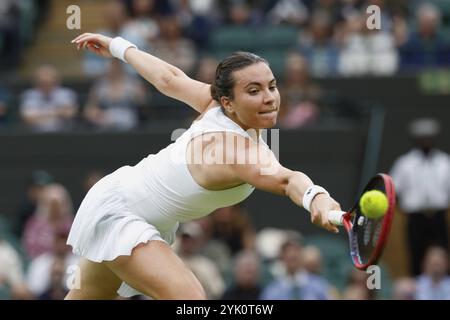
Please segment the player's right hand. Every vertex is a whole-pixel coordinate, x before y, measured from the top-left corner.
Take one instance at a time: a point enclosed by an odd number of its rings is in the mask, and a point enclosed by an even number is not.
[[[339,229],[329,221],[328,213],[333,210],[341,210],[340,205],[334,199],[329,196],[325,194],[321,193],[316,195],[313,200],[311,204],[311,222],[318,226],[322,227],[331,232],[338,233]]]
[[[77,46],[77,50],[81,49],[85,49],[103,57],[112,58],[109,48],[112,38],[99,34],[89,33],[85,33],[70,41]]]

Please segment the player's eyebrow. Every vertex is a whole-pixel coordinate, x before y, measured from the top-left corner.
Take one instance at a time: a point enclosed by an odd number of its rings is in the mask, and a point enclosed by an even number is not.
[[[262,86],[261,85],[261,83],[257,82],[251,82],[247,84],[244,88],[246,88],[252,85]],[[269,84],[275,83],[276,81],[276,79],[274,78],[268,82],[270,83]]]

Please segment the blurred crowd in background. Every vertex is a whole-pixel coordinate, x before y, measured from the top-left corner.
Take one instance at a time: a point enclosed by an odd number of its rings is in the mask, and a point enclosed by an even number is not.
[[[244,0],[223,1],[217,0],[112,0],[102,2],[104,25],[100,30],[83,30],[111,36],[120,36],[133,42],[141,49],[153,54],[178,67],[194,78],[209,83],[213,81],[215,68],[219,60],[237,49],[255,52],[268,60],[277,78],[282,100],[279,127],[284,128],[297,128],[316,123],[323,117],[339,114],[339,109],[330,100],[329,93],[318,85],[315,80],[326,77],[389,76],[397,74],[409,74],[450,65],[450,1],[446,0],[266,0],[262,1]],[[7,84],[0,85],[0,128],[19,124],[34,131],[41,132],[69,131],[79,127],[97,130],[128,130],[136,128],[150,121],[166,117],[193,118],[191,112],[155,92],[137,76],[129,65],[85,53],[79,75],[88,86],[70,88],[62,84],[68,79],[62,78],[56,68],[48,64],[37,67],[29,84],[19,91],[8,88]],[[23,53],[34,44],[33,40],[47,17],[52,2],[48,0],[4,0],[0,5],[0,49],[3,72],[20,70]],[[368,5],[378,5],[381,14],[380,29],[369,30],[366,24],[373,11],[366,13]],[[174,105],[168,111],[167,103]]]
[[[89,31],[111,36],[120,36],[133,42],[139,47],[173,64],[200,81],[212,83],[217,62],[237,48],[255,52],[268,59],[276,76],[282,97],[279,126],[286,129],[294,129],[317,123],[324,116],[337,113],[325,91],[315,80],[324,77],[385,76],[414,73],[435,68],[450,66],[450,1],[383,0],[247,0],[112,0],[105,3],[105,28]],[[408,226],[415,235],[418,227],[429,226],[417,237],[410,237],[409,244],[420,253],[412,258],[410,277],[391,279],[388,271],[383,271],[382,290],[368,290],[366,282],[369,275],[351,267],[346,241],[323,237],[303,237],[299,232],[266,228],[257,232],[243,207],[237,206],[220,209],[208,217],[181,226],[174,248],[197,276],[211,299],[450,299],[448,239],[442,220],[449,208],[450,176],[448,155],[432,153],[436,158],[428,157],[429,163],[439,162],[434,172],[425,163],[423,173],[424,180],[441,176],[445,195],[431,204],[428,198],[412,205],[402,198],[401,209],[415,218]],[[47,64],[38,67],[29,85],[16,93],[5,83],[0,84],[0,129],[6,131],[19,125],[37,133],[74,131],[81,129],[103,131],[136,129],[149,121],[178,116],[189,121],[195,115],[185,106],[176,109],[176,102],[161,97],[128,66],[116,60],[106,60],[85,52],[80,73],[88,88],[87,92],[66,85],[57,68]],[[14,221],[5,221],[0,214],[0,298],[29,299],[62,299],[67,291],[68,266],[76,265],[77,259],[65,243],[77,206],[66,189],[45,170],[37,170],[31,176],[16,210]],[[21,58],[45,19],[52,1],[2,0],[0,4],[0,36],[1,72],[7,74],[21,68]],[[423,187],[415,195],[435,189],[404,178],[410,170],[418,170],[411,163],[430,152],[429,139],[419,139],[412,160],[398,161],[392,169],[400,194],[411,194],[411,186]],[[381,30],[368,30],[366,7],[373,4],[381,8]],[[417,139],[437,136],[436,126],[421,123],[409,132]],[[97,171],[87,174],[83,185],[86,191],[105,174]],[[433,242],[422,242],[430,232],[440,236]]]
[[[202,283],[209,299],[314,300],[343,299],[359,300],[382,299],[450,299],[450,278],[448,274],[448,249],[433,241],[426,247],[418,274],[411,272],[411,276],[394,279],[390,276],[388,268],[383,268],[378,289],[369,289],[367,280],[371,274],[353,268],[348,255],[347,240],[322,234],[305,237],[297,231],[266,228],[256,231],[244,207],[236,205],[217,210],[209,216],[181,225],[174,245],[174,249]],[[66,243],[67,237],[77,206],[64,186],[58,183],[50,173],[38,169],[31,176],[15,213],[15,220],[5,221],[0,215],[0,299],[63,299],[73,281],[78,258],[72,254],[71,249]],[[91,171],[82,180],[83,187],[86,191],[103,176],[102,171]],[[143,296],[138,296],[133,299],[148,299]],[[376,287],[376,283],[368,281]]]

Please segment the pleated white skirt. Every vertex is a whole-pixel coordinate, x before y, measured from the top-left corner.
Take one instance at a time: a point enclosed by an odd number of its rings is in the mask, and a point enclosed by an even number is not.
[[[174,242],[177,225],[172,231],[161,234],[156,227],[150,224],[141,217],[132,213],[129,209],[120,186],[120,168],[111,174],[106,176],[96,183],[87,194],[76,214],[67,242],[73,249],[74,253],[94,262],[110,261],[122,255],[130,255],[134,247],[141,243],[156,240],[170,244]],[[124,297],[130,297],[141,293],[123,282],[117,293]]]

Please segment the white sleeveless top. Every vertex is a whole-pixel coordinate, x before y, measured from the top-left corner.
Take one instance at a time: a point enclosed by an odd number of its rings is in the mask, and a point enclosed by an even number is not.
[[[120,175],[121,187],[129,209],[134,214],[140,216],[153,225],[161,232],[172,230],[178,223],[202,217],[219,208],[229,206],[240,202],[247,198],[254,190],[254,186],[245,183],[236,187],[217,191],[205,189],[196,182],[189,171],[186,159],[187,144],[195,137],[204,133],[217,132],[232,132],[250,138],[249,134],[223,113],[221,107],[214,107],[206,112],[200,120],[194,121],[190,128],[181,135],[176,141],[160,151],[156,154],[152,154],[145,158],[133,167],[127,166],[121,168],[115,173]]]

